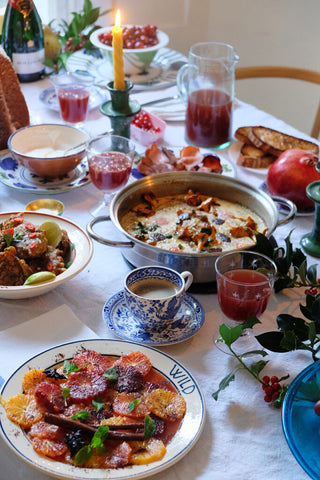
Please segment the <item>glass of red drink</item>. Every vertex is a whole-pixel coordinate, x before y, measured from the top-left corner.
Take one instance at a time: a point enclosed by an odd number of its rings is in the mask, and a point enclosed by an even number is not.
[[[259,253],[243,250],[245,251],[234,251],[223,254],[218,258],[215,264],[217,285],[217,291],[219,304],[223,314],[227,317],[229,326],[233,326],[240,322],[245,323],[249,315],[259,318],[263,314],[268,304],[269,299],[272,292],[277,270],[275,263],[265,255]]]
[[[234,94],[235,64],[239,59],[233,46],[227,44],[214,42],[194,44],[189,50],[188,63],[179,70],[177,77],[177,83],[180,95],[186,105],[185,136],[187,142],[198,147],[220,149],[228,147],[232,140],[232,123]]]
[[[68,72],[64,73],[51,76],[51,81],[55,89],[58,100],[61,117],[64,122],[74,125],[81,126],[86,119],[89,107],[90,90],[93,84],[94,78],[86,72],[77,72],[73,73]]]
[[[94,217],[100,214],[108,214],[108,209],[113,197],[121,188],[125,186],[128,181],[131,171],[134,157],[135,149],[134,143],[127,138],[111,134],[106,134],[93,138],[89,143],[87,149],[89,172],[92,182],[96,187],[104,193],[104,200],[91,212]]]

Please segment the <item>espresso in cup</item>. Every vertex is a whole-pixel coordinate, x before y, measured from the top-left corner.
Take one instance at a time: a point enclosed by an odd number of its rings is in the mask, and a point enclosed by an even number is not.
[[[146,266],[134,270],[127,275],[124,284],[124,295],[127,307],[131,314],[134,321],[142,328],[146,330],[158,330],[168,326],[175,320],[175,316],[178,312],[182,304],[184,297],[186,291],[192,283],[193,277],[191,272],[182,272],[181,274],[169,268],[157,266]]]

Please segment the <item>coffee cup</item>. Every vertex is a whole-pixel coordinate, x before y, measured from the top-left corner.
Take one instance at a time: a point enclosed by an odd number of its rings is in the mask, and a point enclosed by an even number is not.
[[[178,71],[177,84],[180,96],[186,105],[185,134],[186,142],[198,147],[220,149],[228,147],[232,140],[232,125],[235,73],[235,65],[239,58],[232,46],[227,44],[215,42],[199,43],[191,46],[188,57],[188,63]]]
[[[193,280],[193,276],[191,272],[186,271],[179,273],[166,267],[156,266],[144,266],[136,269],[129,273],[126,278],[124,284],[124,294],[127,307],[135,321],[145,330],[160,330],[174,322],[175,317],[181,307],[186,290],[189,288]]]

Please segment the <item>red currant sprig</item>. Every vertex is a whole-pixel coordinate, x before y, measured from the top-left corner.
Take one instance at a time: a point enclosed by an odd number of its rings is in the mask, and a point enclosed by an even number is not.
[[[279,378],[276,376],[272,376],[271,378],[268,376],[264,376],[262,379],[263,383],[262,388],[263,389],[265,394],[264,398],[265,402],[269,403],[278,399],[280,395],[281,388],[282,388],[279,382]]]

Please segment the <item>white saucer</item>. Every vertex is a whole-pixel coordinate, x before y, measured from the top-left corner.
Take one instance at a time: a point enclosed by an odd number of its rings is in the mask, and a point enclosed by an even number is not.
[[[56,111],[59,111],[59,106],[58,99],[54,87],[50,87],[41,92],[38,98],[49,108]],[[101,103],[107,99],[107,94],[100,88],[93,87],[90,92],[89,105],[90,110],[94,109],[101,105]]]
[[[146,332],[138,325],[127,309],[124,297],[124,291],[120,291],[109,299],[104,306],[102,313],[103,318],[109,328],[118,336],[138,343],[150,345],[168,345],[181,342],[186,340],[193,336],[201,327],[204,321],[204,312],[201,306],[197,300],[189,294],[186,294],[182,305],[171,326],[163,329],[159,332]]]
[[[186,62],[187,58],[182,54],[168,48],[163,48],[158,51],[153,60],[148,71],[140,74],[130,76],[125,78],[133,82],[135,91],[156,88],[163,88],[175,85],[176,81],[177,70],[173,68],[176,62]],[[67,61],[67,67],[68,71],[85,70],[95,77],[95,84],[105,85],[109,82],[113,80],[113,66],[103,58],[99,50],[86,52],[85,50],[79,50],[71,55]]]
[[[91,182],[89,174],[87,162],[85,159],[71,172],[60,178],[51,179],[40,177],[32,173],[12,157],[9,151],[8,152],[0,156],[0,182],[10,187],[21,191],[34,193],[35,194],[56,194],[64,192],[87,185]]]

